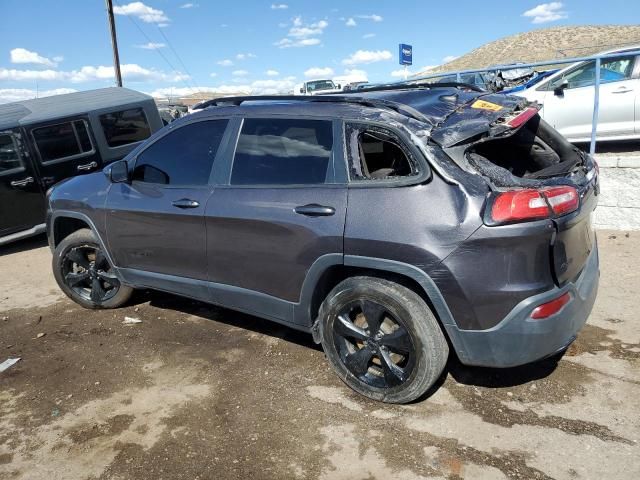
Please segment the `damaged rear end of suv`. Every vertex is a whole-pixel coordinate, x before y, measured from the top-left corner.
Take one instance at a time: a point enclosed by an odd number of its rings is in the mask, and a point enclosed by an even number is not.
[[[445,100],[457,103],[432,130],[429,141],[438,144],[455,166],[475,178],[482,178],[484,200],[479,214],[483,222],[474,233],[443,261],[435,274],[455,321],[447,330],[461,360],[465,364],[495,367],[517,366],[552,355],[567,348],[586,321],[596,298],[599,275],[598,244],[590,221],[599,193],[597,164],[592,157],[571,144],[538,115],[539,106],[516,98],[489,94],[477,95],[455,93]]]

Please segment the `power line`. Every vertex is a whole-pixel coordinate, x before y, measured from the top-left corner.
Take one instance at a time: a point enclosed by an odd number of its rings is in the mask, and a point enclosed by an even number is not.
[[[195,79],[191,74],[173,46],[161,28],[157,26],[158,29],[163,38],[167,43],[169,47],[176,57],[186,73],[193,81],[193,83],[199,92],[200,89]]]
[[[149,43],[153,43],[151,39],[138,24],[130,15],[126,15],[133,24],[147,40]],[[180,72],[176,69],[166,57],[160,50],[156,48],[155,50],[167,64],[175,74],[179,75]],[[187,88],[195,90],[194,86],[191,85],[183,78],[180,79]],[[116,1],[115,3],[119,6],[121,5]]]

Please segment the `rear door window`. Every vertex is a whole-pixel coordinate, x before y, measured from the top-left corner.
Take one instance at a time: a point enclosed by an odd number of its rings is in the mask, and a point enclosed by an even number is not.
[[[32,130],[32,135],[43,163],[51,161],[93,154],[94,150],[88,131],[87,123],[83,120],[77,120],[36,128]]]
[[[5,134],[0,134],[0,175],[10,171],[15,171],[24,167],[23,166],[18,151],[16,143],[11,135]]]
[[[146,117],[142,108],[134,108],[100,115],[100,121],[108,146],[112,148],[142,141],[146,139],[152,134]]]
[[[213,163],[229,120],[222,119],[197,122],[178,128],[162,137],[147,148],[138,156],[133,174],[133,181],[174,186],[198,186],[208,184]]]
[[[333,141],[332,122],[327,120],[291,119],[259,119],[251,118],[244,121],[236,149],[231,178],[231,184],[238,185],[304,185],[325,183],[332,153]]]

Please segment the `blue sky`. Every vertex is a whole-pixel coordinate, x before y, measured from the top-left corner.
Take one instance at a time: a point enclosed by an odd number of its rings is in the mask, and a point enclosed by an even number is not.
[[[264,93],[287,92],[306,78],[338,78],[342,80],[388,81],[399,78],[398,43],[408,43],[414,46],[414,70],[439,64],[485,43],[511,34],[556,25],[607,24],[627,24],[632,19],[640,19],[640,3],[627,0],[578,0],[546,3],[538,1],[470,1],[444,2],[373,0],[328,0],[310,2],[299,0],[264,1],[260,0],[144,0],[140,2],[114,0],[118,38],[125,86],[157,95],[178,95],[197,90]],[[0,103],[46,94],[114,85],[111,49],[104,0],[0,0]]]

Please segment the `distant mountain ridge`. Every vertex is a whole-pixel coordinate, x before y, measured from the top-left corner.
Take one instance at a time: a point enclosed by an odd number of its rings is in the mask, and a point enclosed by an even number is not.
[[[423,75],[432,73],[480,68],[501,64],[517,62],[534,62],[562,58],[567,58],[592,55],[601,51],[631,45],[640,45],[640,25],[606,25],[600,26],[591,25],[587,26],[568,26],[540,29],[508,36],[486,44],[452,61],[429,70],[421,72],[415,75]]]

